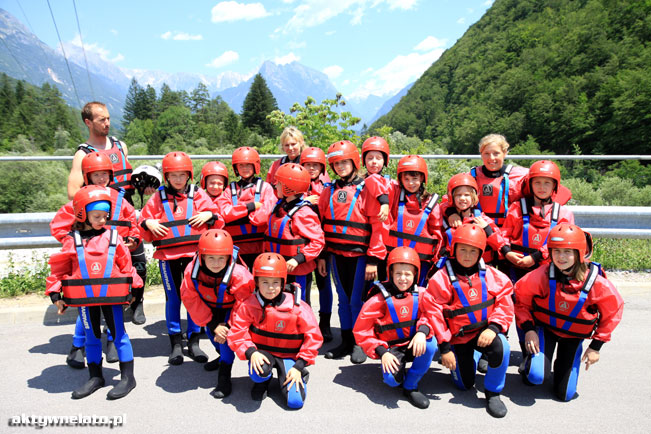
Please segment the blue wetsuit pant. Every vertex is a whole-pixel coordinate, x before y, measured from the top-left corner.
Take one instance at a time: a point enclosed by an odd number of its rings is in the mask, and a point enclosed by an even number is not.
[[[103,315],[108,328],[113,337],[120,362],[128,362],[133,360],[133,350],[128,336],[124,328],[123,309],[121,305],[109,305],[107,306],[79,307],[79,318],[85,333],[86,358],[88,363],[101,363],[102,359],[101,326],[101,315]]]
[[[166,323],[169,335],[181,334],[180,316],[181,306],[180,287],[185,269],[192,259],[191,257],[183,257],[172,260],[159,260],[159,266],[165,292],[166,300]],[[187,314],[187,338],[189,339],[193,333],[199,333],[200,327],[192,319],[189,312]]]
[[[285,396],[288,407],[295,409],[302,408],[306,397],[306,387],[309,377],[309,373],[305,367],[301,373],[304,385],[303,387],[296,384],[290,388],[289,386],[282,386],[286,379],[287,373],[294,365],[296,360],[289,358],[283,358],[277,357],[265,351],[258,350],[266,356],[271,363],[263,365],[263,371],[262,375],[258,375],[249,362],[249,377],[256,383],[260,383],[271,380],[272,374],[272,370],[275,366],[282,393]]]
[[[363,302],[363,298],[369,286],[369,282],[365,280],[366,256],[348,257],[332,253],[328,253],[328,258],[330,265],[331,274],[335,284],[339,301],[338,304],[338,312],[340,320],[341,330],[352,330],[361,309]]]
[[[509,362],[510,352],[510,347],[506,338],[502,333],[499,332],[491,344],[482,348],[477,345],[477,341],[481,332],[479,332],[475,337],[466,343],[452,345],[452,350],[456,357],[456,369],[451,372],[454,384],[461,390],[468,390],[474,385],[476,373],[476,361],[475,352],[485,355],[488,362],[488,369],[484,381],[484,390],[491,392],[498,393],[502,391]]]
[[[418,357],[414,357],[412,350],[407,348],[407,345],[396,347],[391,347],[388,351],[400,360],[400,368],[395,374],[387,373],[383,373],[383,382],[392,387],[396,387],[402,384],[404,390],[417,390],[419,382],[428,370],[438,347],[435,339],[427,339],[425,353]],[[407,362],[412,362],[411,367],[406,369]]]

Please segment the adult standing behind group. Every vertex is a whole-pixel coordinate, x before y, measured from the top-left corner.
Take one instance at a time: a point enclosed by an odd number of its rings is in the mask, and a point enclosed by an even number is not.
[[[110,116],[106,105],[100,102],[93,101],[88,103],[82,108],[81,115],[82,119],[89,131],[89,137],[87,141],[79,145],[73,158],[72,167],[69,175],[67,187],[68,198],[72,199],[77,191],[85,184],[82,172],[82,159],[91,152],[99,152],[108,156],[113,166],[113,179],[108,187],[125,190],[124,199],[133,205],[134,188],[131,184],[131,178],[132,168],[127,158],[128,150],[125,143],[112,136],[109,136],[110,122]],[[132,288],[132,300],[130,308],[133,312],[133,323],[138,324],[144,324],[146,320],[143,308],[143,302],[144,286],[140,288]],[[133,265],[141,279],[146,283],[146,259],[143,242],[130,251]],[[152,194],[154,189],[145,189],[145,194]]]

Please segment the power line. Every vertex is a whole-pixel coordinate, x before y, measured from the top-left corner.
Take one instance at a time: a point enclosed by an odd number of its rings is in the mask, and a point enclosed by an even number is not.
[[[11,49],[4,38],[0,36],[0,38],[11,56],[15,61],[23,73],[27,80],[29,77],[26,72],[22,65],[13,53]]]
[[[81,46],[84,57],[86,68],[87,75],[92,96],[94,101],[96,99],[95,96],[89,71],[89,68],[87,59],[83,42],[81,29],[80,27],[79,20],[75,0],[72,0],[73,5],[78,29]]]
[[[52,9],[50,4],[50,0],[47,0],[47,2],[50,12],[53,21],[60,45],[64,58],[71,80],[72,84],[80,109],[83,107],[80,100],[75,83],[71,70],[64,48],[58,29]]]

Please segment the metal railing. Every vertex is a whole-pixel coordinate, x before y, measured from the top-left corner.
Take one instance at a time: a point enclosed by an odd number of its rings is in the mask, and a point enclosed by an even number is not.
[[[567,206],[574,213],[576,224],[588,231],[595,237],[608,238],[622,238],[651,239],[651,207],[595,206]],[[43,213],[30,213],[0,214],[0,249],[16,249],[58,247],[61,245],[50,234],[49,224],[54,216],[55,212],[45,212]]]

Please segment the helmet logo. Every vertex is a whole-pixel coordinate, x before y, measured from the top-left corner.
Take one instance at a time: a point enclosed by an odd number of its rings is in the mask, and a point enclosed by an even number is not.
[[[88,192],[88,197],[91,198],[102,196],[104,196],[106,195],[106,191],[98,189],[96,190],[95,190]]]
[[[474,299],[475,298],[478,296],[477,292],[475,288],[471,288],[469,292],[468,293],[469,297]]]
[[[414,223],[413,220],[408,220],[406,226],[407,228],[412,229],[414,227]]]
[[[339,151],[335,151],[328,153],[327,157],[328,159],[332,157],[339,156],[343,155],[343,150],[337,150]]]
[[[285,329],[285,322],[282,320],[280,320],[276,322],[275,327],[275,331],[281,331]]]
[[[561,242],[565,241],[564,238],[560,237],[551,237],[551,239],[549,240],[556,242]]]
[[[119,162],[119,159],[116,153],[111,153],[110,155],[109,153],[109,158],[112,163],[115,164]]]
[[[274,267],[268,266],[262,266],[261,265],[260,270],[271,271],[275,270],[272,268]]]
[[[185,213],[182,207],[180,206],[178,206],[174,214],[177,215],[181,215],[185,214]]]
[[[485,196],[492,196],[493,194],[493,186],[490,184],[484,184],[482,187],[482,195]]]
[[[401,316],[405,316],[409,314],[409,308],[406,306],[402,306],[400,310],[400,314]]]
[[[541,241],[541,237],[540,234],[535,234],[533,238],[533,241],[537,243],[539,243]]]
[[[562,311],[567,311],[569,308],[569,304],[565,301],[561,301],[563,302],[559,303],[559,309]]]
[[[348,192],[344,190],[340,190],[337,194],[337,202],[342,203],[346,203],[347,201],[347,196]]]
[[[95,262],[91,264],[91,270],[93,273],[97,273],[101,271],[102,267],[100,263],[99,262]]]

